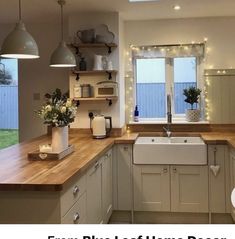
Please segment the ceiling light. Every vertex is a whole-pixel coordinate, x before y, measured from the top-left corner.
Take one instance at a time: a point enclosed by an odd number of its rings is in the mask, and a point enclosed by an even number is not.
[[[28,59],[32,59],[39,58],[38,46],[32,36],[27,32],[24,24],[21,19],[21,0],[19,0],[19,21],[16,25],[13,31],[9,33],[9,34],[5,39],[2,45],[1,54],[2,57],[9,58]]]
[[[174,5],[173,8],[173,9],[177,11],[181,9],[182,8],[178,5]]]
[[[58,46],[54,51],[51,56],[50,62],[50,66],[53,67],[72,67],[76,66],[76,60],[74,55],[70,49],[67,46],[64,40],[63,23],[63,7],[65,4],[65,0],[58,0],[58,3],[61,7],[61,41]]]

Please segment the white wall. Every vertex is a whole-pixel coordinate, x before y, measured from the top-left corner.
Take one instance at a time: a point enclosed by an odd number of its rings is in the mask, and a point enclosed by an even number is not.
[[[172,44],[198,42],[203,42],[204,38],[208,37],[208,44],[209,52],[207,53],[206,68],[210,68],[212,66],[215,68],[235,68],[235,31],[233,30],[235,25],[235,17],[223,17],[219,18],[206,18],[184,19],[157,20],[143,21],[125,21],[125,34],[126,48],[131,44],[136,45],[151,45]]]
[[[87,102],[81,101],[78,109],[78,113],[75,121],[72,125],[72,127],[77,128],[90,128],[90,121],[88,117],[88,111],[92,110],[96,110],[107,116],[112,116],[113,124],[113,128],[121,128],[124,124],[124,107],[123,109],[124,101],[123,71],[121,67],[121,52],[122,46],[120,46],[121,40],[120,34],[123,30],[121,27],[121,21],[118,13],[80,13],[69,17],[69,35],[70,39],[74,39],[78,30],[88,29],[93,28],[97,28],[101,24],[106,24],[111,32],[115,34],[114,42],[118,44],[118,48],[113,50],[113,52],[108,56],[113,64],[113,68],[118,70],[118,73],[116,77],[117,82],[119,82],[119,97],[118,101],[114,101],[112,106],[108,106],[107,102]],[[98,49],[86,50],[82,49],[81,52],[86,52],[88,67],[92,68],[93,62],[93,54],[98,54],[107,55],[107,49],[102,50]],[[85,76],[81,76],[79,83],[93,83],[98,81],[107,80],[107,76],[99,77]],[[75,82],[75,76],[71,76],[71,82]]]
[[[19,127],[20,141],[27,140],[45,133],[46,132],[46,128],[41,119],[40,120],[34,111],[40,107],[43,101],[43,97],[45,93],[53,91],[57,87],[67,91],[68,89],[68,70],[60,69],[54,69],[49,67],[50,55],[57,45],[60,37],[60,26],[58,21],[58,24],[49,23],[45,24],[26,24],[27,29],[34,37],[38,45],[40,53],[40,58],[36,60],[20,60],[19,64]],[[0,45],[8,33],[14,26],[14,24],[4,25],[6,24],[0,24]],[[40,93],[41,100],[33,100],[33,93]]]

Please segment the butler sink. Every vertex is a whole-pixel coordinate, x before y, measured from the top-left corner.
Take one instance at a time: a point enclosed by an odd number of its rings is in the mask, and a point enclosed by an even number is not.
[[[207,165],[207,149],[206,145],[203,140],[199,137],[169,137],[171,138],[163,137],[139,137],[134,145],[133,156],[134,164],[162,164],[185,165]]]

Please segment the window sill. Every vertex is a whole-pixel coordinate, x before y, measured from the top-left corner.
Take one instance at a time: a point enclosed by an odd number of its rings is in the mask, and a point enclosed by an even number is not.
[[[131,121],[130,120],[129,125],[136,125],[143,124],[141,125],[147,124],[145,125],[154,124],[167,124],[167,121],[165,120],[147,120],[141,119],[137,122]],[[211,124],[207,121],[191,122],[189,122],[183,119],[173,119],[172,122],[172,124],[176,124],[177,126],[177,124],[181,125],[182,124],[195,125],[200,124],[207,125]]]

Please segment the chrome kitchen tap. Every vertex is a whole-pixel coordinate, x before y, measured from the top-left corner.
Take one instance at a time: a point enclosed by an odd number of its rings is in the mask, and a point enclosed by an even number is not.
[[[171,136],[172,132],[170,130],[170,126],[172,122],[172,118],[171,107],[171,97],[168,93],[167,98],[167,126],[165,127],[163,127],[163,129],[166,133],[168,138]]]

